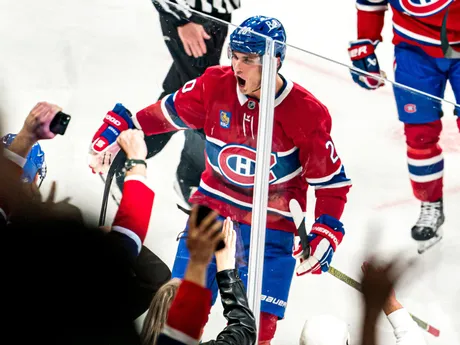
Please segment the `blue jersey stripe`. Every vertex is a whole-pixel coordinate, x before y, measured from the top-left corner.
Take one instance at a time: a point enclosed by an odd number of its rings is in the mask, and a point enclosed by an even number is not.
[[[427,46],[431,46],[436,47],[440,45],[440,43],[438,44],[432,43],[422,40],[420,40],[405,34],[397,29],[397,28],[393,26],[393,29],[395,33],[405,39],[412,41],[414,41]]]
[[[382,0],[377,2],[377,1],[357,0],[356,3],[360,5],[371,6],[377,6],[388,5],[389,1],[387,0]]]
[[[175,93],[170,95],[169,95],[164,103],[169,115],[174,123],[179,127],[184,128],[189,128],[183,121],[179,116],[177,112],[175,107],[174,100]]]
[[[346,176],[346,175],[344,166],[343,165],[339,173],[335,175],[329,180],[325,182],[319,183],[309,183],[309,185],[318,187],[319,186],[326,186],[339,183],[352,181]]]

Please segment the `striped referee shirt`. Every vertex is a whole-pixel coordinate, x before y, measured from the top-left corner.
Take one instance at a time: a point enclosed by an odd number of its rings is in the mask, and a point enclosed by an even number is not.
[[[226,19],[231,12],[240,7],[240,0],[152,0],[154,5],[161,15],[169,16],[174,25],[177,26],[183,25],[191,21],[194,21],[194,17],[199,17],[190,11],[190,9],[221,19]]]

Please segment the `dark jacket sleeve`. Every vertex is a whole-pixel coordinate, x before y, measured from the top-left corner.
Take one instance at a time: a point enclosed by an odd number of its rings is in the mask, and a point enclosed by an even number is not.
[[[202,345],[214,345],[241,344],[250,345],[255,344],[256,338],[256,327],[254,315],[249,308],[244,285],[237,273],[237,270],[224,270],[216,274],[216,277],[224,310],[224,315],[228,322],[227,327],[218,335],[216,340],[203,343]]]
[[[163,0],[152,0],[152,2],[155,7],[160,14],[162,16],[168,19],[171,24],[176,27],[184,25],[194,20],[196,16],[189,10],[190,8],[186,2],[181,0],[177,1],[173,0],[168,1],[179,4],[179,6],[175,6],[168,3]]]
[[[133,312],[134,318],[136,318],[143,314],[149,307],[152,299],[161,286],[171,279],[171,272],[167,265],[156,255],[143,245],[142,249],[133,266],[133,271],[134,271],[137,289],[135,296],[135,301],[133,304]]]

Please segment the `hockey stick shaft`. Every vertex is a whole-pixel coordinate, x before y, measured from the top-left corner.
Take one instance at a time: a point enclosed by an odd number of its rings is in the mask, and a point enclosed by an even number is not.
[[[362,292],[362,288],[360,283],[342,272],[331,266],[328,271],[331,275],[344,282],[348,285],[361,292]],[[438,337],[440,335],[440,331],[414,315],[410,314],[412,318],[418,325],[420,327],[426,331],[434,336]]]
[[[99,220],[99,226],[103,226],[105,224],[107,208],[111,185],[115,174],[121,170],[123,166],[126,156],[124,152],[120,150],[114,159],[111,165],[107,174],[107,178],[105,182],[105,186],[103,196]]]
[[[119,202],[113,193],[111,189],[110,192],[110,194],[112,199],[117,205],[118,206],[119,206]],[[106,184],[106,180],[103,175],[99,174],[100,177],[102,182],[104,183],[104,186]]]
[[[448,41],[447,26],[447,22],[449,11],[447,8],[445,15],[443,19],[441,30],[441,47],[443,51],[444,55],[445,58],[452,59],[459,59],[460,57],[460,51],[457,51],[453,49],[450,45]]]

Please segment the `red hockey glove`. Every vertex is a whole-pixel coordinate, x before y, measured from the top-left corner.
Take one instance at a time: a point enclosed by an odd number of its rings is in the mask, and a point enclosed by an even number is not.
[[[117,103],[113,110],[108,112],[103,121],[103,123],[94,136],[92,142],[90,150],[89,165],[92,169],[94,173],[106,173],[113,158],[120,149],[117,143],[117,138],[121,132],[134,127],[134,125],[131,119],[131,113],[122,104]]]

